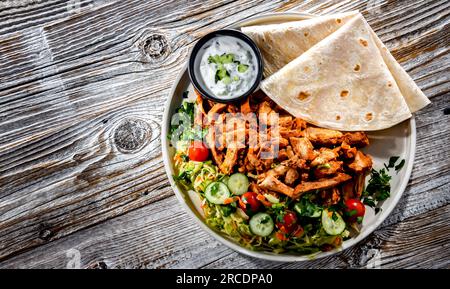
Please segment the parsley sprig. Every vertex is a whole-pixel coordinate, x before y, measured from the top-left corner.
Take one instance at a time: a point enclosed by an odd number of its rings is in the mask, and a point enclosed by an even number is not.
[[[392,178],[388,173],[390,169],[394,169],[397,173],[401,170],[405,163],[405,160],[403,159],[399,162],[400,157],[396,156],[392,156],[389,160],[388,164],[384,164],[384,168],[378,170],[372,169],[371,173],[371,177],[365,190],[363,191],[362,196],[363,203],[375,209],[376,215],[381,209],[378,204],[383,201],[390,197],[390,193],[391,187],[390,182]]]

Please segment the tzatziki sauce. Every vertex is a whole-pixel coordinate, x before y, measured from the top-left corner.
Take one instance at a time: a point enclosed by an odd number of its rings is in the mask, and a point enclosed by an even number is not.
[[[247,43],[236,37],[222,35],[213,38],[205,43],[199,52],[201,58],[199,68],[201,77],[205,86],[216,98],[225,100],[236,98],[248,92],[255,83],[258,73],[257,59],[255,53]]]

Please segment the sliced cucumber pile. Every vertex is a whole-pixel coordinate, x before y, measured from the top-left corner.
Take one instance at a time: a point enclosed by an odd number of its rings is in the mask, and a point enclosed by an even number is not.
[[[274,228],[274,223],[272,219],[269,214],[263,213],[257,213],[251,218],[249,222],[250,228],[253,234],[263,237],[269,236],[272,232]]]
[[[227,184],[231,192],[235,195],[241,195],[247,192],[249,185],[249,181],[246,175],[239,173],[235,173],[229,177]]]
[[[220,205],[223,204],[226,199],[230,197],[230,192],[228,188],[224,183],[220,182],[214,182],[210,184],[206,187],[205,193],[206,199],[211,203]]]
[[[346,224],[340,214],[336,212],[332,212],[327,210],[328,209],[324,209],[322,213],[322,225],[326,233],[330,235],[338,235],[342,233],[345,230]]]

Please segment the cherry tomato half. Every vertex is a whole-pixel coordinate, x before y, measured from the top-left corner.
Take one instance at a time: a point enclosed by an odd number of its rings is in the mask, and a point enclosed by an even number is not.
[[[246,214],[251,215],[256,213],[260,210],[261,206],[261,204],[259,200],[258,202],[257,195],[257,194],[253,192],[248,192],[243,194],[240,198],[239,204],[241,208]]]
[[[283,220],[276,223],[277,228],[281,231],[287,234],[293,233],[294,229],[297,229],[297,217],[295,213],[291,211],[286,211],[286,212],[283,217]]]
[[[189,158],[190,160],[195,161],[202,162],[207,160],[209,155],[209,151],[208,149],[203,142],[199,141],[195,141],[193,142],[192,142],[189,148]]]
[[[349,199],[345,201],[346,210],[345,208],[345,214],[348,219],[349,220],[353,222],[358,220],[359,216],[361,218],[360,219],[364,217],[365,213],[365,207],[363,203],[358,199]]]

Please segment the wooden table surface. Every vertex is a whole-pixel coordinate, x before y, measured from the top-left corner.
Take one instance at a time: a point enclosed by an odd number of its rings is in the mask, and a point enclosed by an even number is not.
[[[450,268],[450,116],[443,111],[450,106],[450,72],[449,36],[450,2],[446,0],[414,1],[373,0],[369,1],[198,1],[18,0],[0,2],[0,268],[62,268],[79,266],[83,268],[232,268],[393,267]],[[246,257],[222,245],[202,230],[182,208],[175,197],[163,168],[160,139],[163,109],[171,86],[187,59],[190,47],[200,37],[212,29],[218,29],[251,16],[277,11],[301,11],[323,14],[359,9],[373,28],[433,103],[415,115],[417,123],[417,148],[414,169],[407,189],[391,216],[371,235],[359,244],[332,257],[300,263],[277,263]]]

